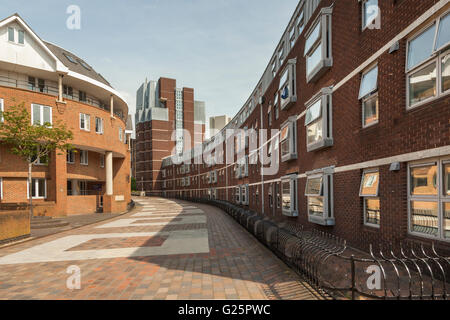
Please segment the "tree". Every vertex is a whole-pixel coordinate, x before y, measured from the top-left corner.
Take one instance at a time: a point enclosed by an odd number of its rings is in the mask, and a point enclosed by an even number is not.
[[[50,154],[55,151],[58,152],[66,152],[74,148],[67,142],[73,139],[73,133],[63,124],[58,120],[52,124],[48,123],[40,124],[32,124],[30,115],[23,103],[21,105],[8,107],[8,111],[0,112],[0,119],[4,120],[0,124],[0,141],[9,147],[9,152],[19,157],[28,164],[28,185],[31,186],[32,182],[32,169],[39,161],[39,159],[48,159]],[[29,201],[30,211],[30,220],[33,216],[33,210],[32,195],[30,191]]]

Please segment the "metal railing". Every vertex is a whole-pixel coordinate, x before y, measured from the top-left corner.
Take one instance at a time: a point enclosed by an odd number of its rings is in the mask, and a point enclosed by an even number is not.
[[[327,233],[315,230],[306,230],[302,225],[275,221],[224,201],[215,200],[183,198],[187,200],[201,202],[217,206],[225,211],[306,280],[323,296],[338,299],[350,299],[355,300],[367,298],[372,299],[395,300],[449,300],[450,258],[438,252],[434,243],[430,245],[416,243],[409,240],[399,243],[395,246],[391,244],[381,244],[376,248],[371,244],[368,254],[348,247],[346,240]]]

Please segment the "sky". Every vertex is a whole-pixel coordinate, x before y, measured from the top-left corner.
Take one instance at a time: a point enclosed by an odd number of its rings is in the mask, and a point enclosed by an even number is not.
[[[0,20],[17,12],[42,39],[56,44],[86,60],[95,70],[103,75],[123,96],[129,105],[130,113],[134,114],[137,88],[147,79],[154,80],[164,77],[177,79],[177,86],[195,88],[195,99],[206,102],[207,125],[210,116],[225,115],[233,117],[245,103],[261,77],[299,1],[295,0],[106,0],[75,1],[57,0],[44,0],[38,1],[17,0],[2,2]],[[81,30],[69,30],[65,23],[70,15],[66,12],[69,5],[77,5],[81,10]]]

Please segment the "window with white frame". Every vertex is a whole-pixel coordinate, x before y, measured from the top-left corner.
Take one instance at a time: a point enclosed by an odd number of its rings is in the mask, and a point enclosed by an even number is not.
[[[306,104],[306,112],[305,121],[307,141],[307,148],[308,152],[317,150],[328,147],[333,145],[332,128],[332,90],[329,88],[324,88],[310,100]]]
[[[52,125],[52,109],[51,107],[37,104],[32,104],[31,107],[32,111],[31,116],[32,120],[32,124],[40,126],[44,126],[51,127]]]
[[[363,210],[364,224],[369,226],[380,227],[380,209],[379,186],[380,182],[379,179],[380,175],[378,169],[373,169],[364,171],[362,178],[360,189],[360,197],[363,198]]]
[[[298,210],[297,181],[297,175],[293,174],[282,178],[281,181],[282,205],[282,211],[283,215],[291,217],[298,217]]]
[[[331,33],[331,20],[332,8],[323,8],[320,14],[315,22],[306,34],[305,38],[306,38],[304,55],[306,59],[306,72],[307,82],[314,82],[327,70],[332,66]]]
[[[241,189],[239,186],[235,188],[235,201],[237,204],[241,204]]]
[[[285,46],[284,41],[281,45],[281,46],[278,52],[278,66],[281,67],[284,61],[285,50],[284,47]]]
[[[279,88],[278,92],[280,97],[280,106],[281,110],[284,110],[291,106],[293,102],[297,102],[296,87],[296,59],[290,59],[287,64],[286,68],[284,70],[280,79]]]
[[[0,98],[0,111],[1,113],[0,118],[0,122],[4,122],[3,111],[4,113],[4,100]]]
[[[49,159],[48,155],[46,156],[40,156],[42,157],[33,156],[30,161],[36,165],[40,166],[44,166],[48,165],[49,161]]]
[[[18,43],[20,44],[24,44],[25,40],[25,32],[22,30],[18,30]]]
[[[3,178],[0,178],[0,200],[3,199]]]
[[[246,205],[250,204],[249,203],[248,194],[249,196],[249,185],[242,185],[240,189],[241,191],[241,204]]]
[[[119,129],[119,141],[123,141],[123,130],[120,126]]]
[[[86,150],[81,150],[80,153],[80,164],[83,165],[88,165],[88,151]]]
[[[13,42],[15,42],[15,29],[11,27],[8,27],[8,41]]]
[[[320,170],[306,174],[308,176],[306,185],[305,194],[307,198],[308,218],[309,222],[315,223],[320,225],[329,226],[335,225],[335,222],[333,210],[333,173],[334,171],[331,167],[326,169]]]
[[[87,181],[78,181],[80,195],[88,195],[88,185]]]
[[[296,138],[297,132],[296,128],[297,128],[296,124],[297,118],[295,117],[291,117],[282,125],[280,134],[281,156],[282,162],[291,161],[289,160],[297,159],[297,147]]]
[[[95,118],[95,123],[96,133],[99,134],[103,134],[104,132],[103,119],[98,117]]]
[[[379,13],[378,4],[378,0],[362,0],[362,28],[363,30],[372,24],[377,18]]]
[[[100,154],[100,167],[103,168],[105,167],[105,156],[104,154]]]
[[[409,164],[409,190],[408,194],[409,222],[409,232],[416,235],[450,241],[450,158],[446,157],[428,162]]]
[[[28,191],[28,199],[30,196],[34,199],[46,199],[47,197],[47,190],[46,180],[44,179],[32,179],[31,183],[31,187],[30,185],[28,180],[27,179]]]
[[[297,32],[298,36],[300,36],[304,29],[305,24],[304,13],[304,8],[303,6],[300,10],[299,14],[297,18]]]
[[[448,50],[450,42],[450,11],[444,15],[440,17],[418,34],[408,41],[406,69],[407,71],[407,88],[408,92],[407,99],[407,107],[411,108],[442,95],[450,92],[450,50]]]
[[[90,131],[90,115],[82,113],[80,113],[80,129],[84,131]]]
[[[289,40],[290,48],[292,49],[294,47],[296,40],[296,28],[295,24],[293,25],[292,25],[289,31]]]
[[[360,87],[359,98],[362,102],[362,123],[363,127],[367,127],[378,123],[379,119],[379,110],[378,87],[378,64],[368,70],[362,74],[361,84]]]
[[[75,152],[72,150],[68,150],[66,156],[66,160],[68,164],[74,164],[75,162]]]

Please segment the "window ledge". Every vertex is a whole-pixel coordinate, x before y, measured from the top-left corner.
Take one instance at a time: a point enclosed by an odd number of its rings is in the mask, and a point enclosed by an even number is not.
[[[299,216],[298,211],[294,211],[288,210],[283,209],[282,212],[283,215],[289,217],[297,217]]]
[[[290,97],[289,98],[284,104],[280,104],[280,108],[281,110],[285,110],[289,109],[292,105],[294,103],[298,100],[296,95]],[[278,120],[278,118],[275,119]]]
[[[333,59],[331,58],[325,58],[327,59],[322,59],[319,63],[306,77],[307,83],[316,82],[328,69],[332,67],[333,63]]]
[[[334,145],[334,141],[333,138],[326,138],[322,140],[313,144],[308,145],[307,147],[307,151],[310,152],[317,151],[325,148],[330,147]]]
[[[297,153],[293,154],[291,154],[284,156],[281,158],[282,162],[287,162],[289,161],[298,159]]]
[[[335,226],[335,219],[333,218],[326,218],[313,216],[309,215],[308,217],[308,221],[312,223],[324,226]]]

